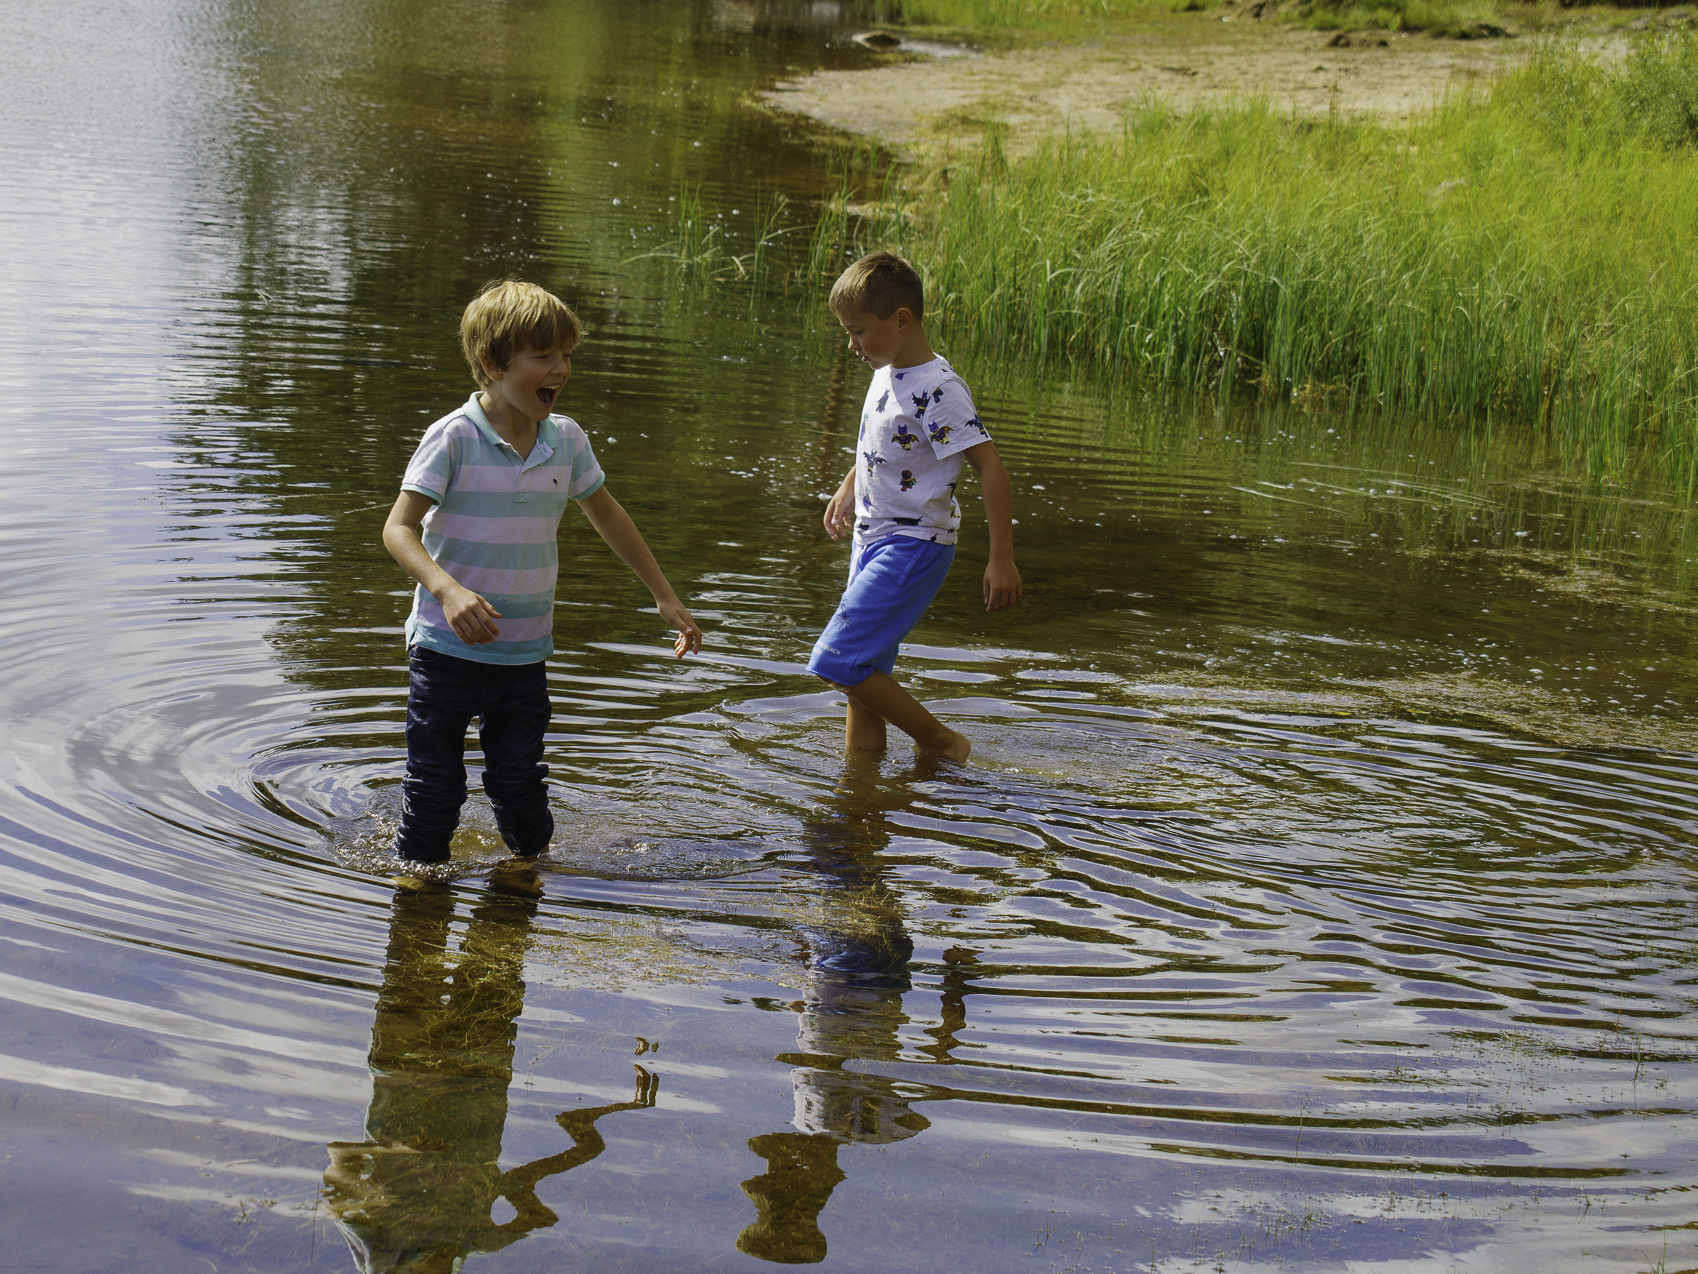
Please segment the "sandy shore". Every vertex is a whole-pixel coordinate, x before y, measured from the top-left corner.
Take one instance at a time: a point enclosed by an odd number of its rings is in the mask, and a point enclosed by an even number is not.
[[[1251,20],[1201,17],[1071,45],[1050,44],[1001,53],[884,61],[867,69],[823,71],[780,86],[764,96],[771,105],[904,149],[920,150],[977,137],[990,119],[1006,121],[1015,148],[1040,134],[1066,128],[1091,130],[1118,129],[1126,106],[1159,99],[1185,110],[1216,101],[1257,96],[1301,116],[1323,116],[1331,111],[1399,118],[1428,106],[1452,88],[1498,71],[1529,55],[1533,42],[1525,39],[1446,40],[1420,35],[1380,34],[1353,37],[1349,47],[1329,46],[1330,33],[1269,27]]]

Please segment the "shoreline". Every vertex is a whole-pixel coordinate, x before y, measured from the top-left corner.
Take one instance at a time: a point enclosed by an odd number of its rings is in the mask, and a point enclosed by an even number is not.
[[[1128,108],[1162,102],[1182,112],[1256,98],[1300,118],[1323,118],[1333,113],[1403,121],[1435,105],[1448,93],[1511,68],[1530,56],[1538,44],[1528,37],[1462,41],[1408,33],[1357,32],[1335,47],[1333,32],[1262,26],[1246,19],[1208,17],[1154,24],[1074,43],[1054,43],[994,53],[963,51],[957,56],[894,61],[859,69],[818,71],[764,92],[761,99],[777,109],[870,139],[911,156],[977,142],[992,123],[1006,125],[1005,145],[1017,153],[1028,151],[1044,136],[1067,131],[1118,131]],[[1617,40],[1587,40],[1592,51],[1610,51]]]

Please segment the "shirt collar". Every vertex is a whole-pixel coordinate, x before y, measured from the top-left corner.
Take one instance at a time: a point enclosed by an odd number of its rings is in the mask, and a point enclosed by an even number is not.
[[[474,392],[468,399],[463,412],[473,423],[487,443],[506,453],[517,455],[516,450],[498,435],[481,407],[478,393]],[[537,442],[524,462],[524,467],[528,468],[551,457],[558,448],[560,435],[559,428],[552,414],[539,423]]]
[[[933,370],[948,370],[948,365],[942,355],[934,353],[934,357],[924,363],[900,369],[889,368],[881,369],[889,372],[893,383],[902,381],[906,378],[922,372],[929,372]]]

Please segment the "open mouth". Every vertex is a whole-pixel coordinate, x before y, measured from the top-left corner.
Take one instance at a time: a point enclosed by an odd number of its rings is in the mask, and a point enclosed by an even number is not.
[[[538,389],[537,396],[545,406],[551,406],[559,393],[559,386],[546,386]]]

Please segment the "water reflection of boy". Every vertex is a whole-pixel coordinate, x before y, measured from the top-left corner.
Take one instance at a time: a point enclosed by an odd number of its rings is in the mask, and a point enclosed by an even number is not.
[[[574,1142],[570,1149],[504,1172],[498,1166],[507,1114],[517,1027],[524,1000],[523,966],[537,904],[533,897],[492,895],[474,906],[457,957],[448,949],[456,898],[449,890],[398,890],[394,901],[390,937],[368,1059],[374,1080],[364,1141],[331,1143],[324,1197],[363,1274],[446,1274],[469,1254],[494,1252],[559,1219],[536,1195],[538,1182],[594,1159],[605,1147],[595,1122],[608,1113],[654,1106],[657,1081],[639,1066],[633,1100],[566,1112],[556,1119]],[[499,1225],[490,1215],[498,1199],[507,1199],[516,1215]]]
[[[953,560],[961,513],[954,494],[964,459],[979,475],[990,544],[982,592],[987,611],[1000,611],[1019,602],[1023,587],[1013,557],[1011,480],[962,379],[930,346],[922,324],[924,299],[921,278],[907,260],[877,251],[850,265],[835,283],[828,301],[855,354],[875,369],[860,420],[855,462],[824,510],[824,527],[833,539],[853,530],[850,575],[838,608],[813,648],[808,669],[847,695],[846,742],[855,749],[882,750],[886,743],[886,724],[893,724],[921,745],[959,762],[968,759],[969,739],[945,726],[891,677],[899,644],[919,621],[940,588]]]
[[[877,858],[889,839],[888,815],[914,798],[906,787],[882,788],[875,768],[851,761],[831,802],[804,827],[804,853],[823,886],[818,920],[798,927],[808,947],[808,980],[801,1005],[797,1051],[777,1058],[793,1064],[794,1130],[752,1137],[749,1147],[767,1161],[767,1172],[744,1182],[742,1188],[760,1215],[738,1235],[737,1247],[746,1254],[778,1263],[814,1263],[824,1259],[828,1246],[817,1219],[844,1174],[836,1160],[843,1144],[885,1145],[911,1137],[929,1126],[892,1079],[847,1069],[849,1059],[892,1059],[900,1054],[899,1030],[908,1020],[901,1007],[914,945],[903,924],[900,903]]]
[[[462,346],[480,392],[428,428],[405,472],[401,491],[383,529],[384,546],[418,583],[406,629],[410,678],[403,811],[396,849],[402,858],[420,863],[444,862],[466,793],[463,743],[471,718],[479,717],[485,783],[503,839],[515,856],[532,857],[546,849],[555,827],[544,784],[543,743],[551,712],[543,663],[552,652],[559,521],[569,500],[577,502],[595,530],[652,593],[663,621],[678,631],[676,655],[699,649],[701,630],[676,596],[629,516],[608,491],[588,440],[578,423],[550,412],[571,374],[571,357],[583,329],[565,303],[535,285],[511,282],[490,286],[467,306],[461,321]]]

